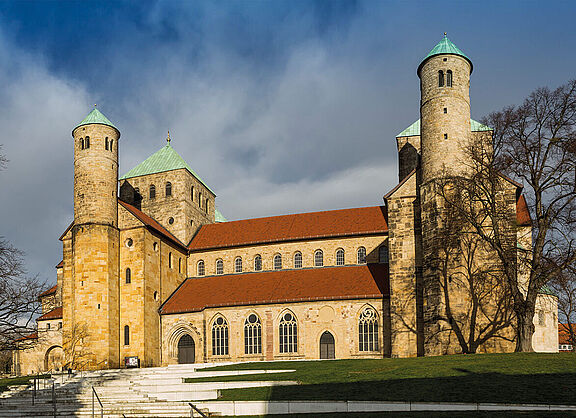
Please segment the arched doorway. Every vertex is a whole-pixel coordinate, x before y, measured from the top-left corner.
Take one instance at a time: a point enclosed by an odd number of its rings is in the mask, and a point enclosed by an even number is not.
[[[178,364],[190,364],[195,362],[195,345],[194,341],[190,335],[186,334],[179,339],[178,346]]]
[[[326,331],[321,335],[320,342],[320,359],[335,359],[335,341],[333,336],[330,332]]]
[[[58,346],[54,346],[49,348],[46,352],[44,362],[44,371],[61,371],[63,366],[64,357],[64,353],[62,347]]]

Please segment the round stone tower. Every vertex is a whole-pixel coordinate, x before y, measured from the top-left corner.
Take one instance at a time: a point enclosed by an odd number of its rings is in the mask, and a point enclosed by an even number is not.
[[[118,142],[121,132],[99,111],[95,109],[71,132],[74,139],[74,220],[70,238],[64,242],[64,261],[65,267],[63,289],[63,326],[66,339],[63,343],[64,352],[69,356],[81,356],[87,368],[119,367],[119,241],[117,192],[118,176]]]
[[[74,140],[74,221],[76,225],[93,223],[116,226],[118,217],[117,206],[118,160],[118,141],[121,133],[102,113],[95,108],[72,132]]]
[[[423,60],[418,68],[418,75],[421,81],[421,150],[422,184],[426,183],[445,173],[456,174],[463,174],[466,164],[465,160],[466,150],[471,138],[469,85],[472,66],[471,60],[451,42],[446,35]]]

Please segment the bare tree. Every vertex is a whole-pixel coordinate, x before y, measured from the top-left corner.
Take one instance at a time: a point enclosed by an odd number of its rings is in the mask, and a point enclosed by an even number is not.
[[[23,262],[23,253],[14,247],[6,240],[0,237],[0,350],[10,350],[18,347],[23,348],[27,345],[33,343],[32,339],[21,339],[35,331],[36,327],[34,319],[40,312],[40,304],[37,297],[47,288],[37,277],[27,277]],[[4,168],[7,161],[5,157],[0,154],[0,169]],[[19,343],[15,342],[20,339]]]
[[[573,346],[572,351],[576,351],[576,270],[572,267],[561,272],[550,281],[550,286],[558,297],[558,306],[560,321],[559,327],[565,334],[568,338],[569,344]]]
[[[75,323],[63,332],[62,336],[66,367],[74,369],[82,368],[91,357],[91,353],[86,348],[84,344],[85,340],[89,337],[89,331],[86,323]]]
[[[459,199],[447,199],[448,206],[463,216],[473,229],[487,244],[501,265],[504,280],[512,297],[515,314],[516,351],[532,351],[533,320],[537,297],[544,285],[574,262],[576,253],[575,229],[576,221],[576,80],[552,91],[544,87],[536,90],[519,107],[509,107],[489,115],[483,122],[494,129],[491,141],[473,143],[466,149],[468,173],[456,181]],[[528,248],[516,246],[519,227],[515,223],[514,211],[521,186],[531,218],[531,234]]]

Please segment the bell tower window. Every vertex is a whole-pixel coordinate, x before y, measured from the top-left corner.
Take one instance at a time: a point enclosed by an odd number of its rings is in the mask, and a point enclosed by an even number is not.
[[[85,149],[91,148],[90,147],[90,137],[88,136],[86,136],[85,141]]]
[[[109,141],[107,136],[105,139],[105,150],[109,150]]]
[[[438,73],[438,86],[440,87],[444,87],[444,73],[441,69]]]
[[[149,198],[151,199],[155,199],[156,195],[156,190],[155,185],[150,185],[149,192]]]
[[[168,197],[172,195],[172,186],[171,182],[166,182],[165,189],[165,193],[166,197]]]
[[[446,83],[447,87],[452,87],[452,82],[453,78],[452,75],[452,71],[450,70],[448,70],[447,73]]]

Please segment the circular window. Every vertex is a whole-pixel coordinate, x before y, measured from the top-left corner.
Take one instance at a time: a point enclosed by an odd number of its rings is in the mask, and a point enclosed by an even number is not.
[[[158,300],[158,291],[155,291],[153,295],[154,299],[154,300]]]
[[[250,316],[249,314],[248,321],[251,323],[256,323],[257,321],[257,316],[255,314],[251,314]]]
[[[128,238],[125,242],[127,247],[131,247],[133,244],[133,240],[130,238]]]
[[[219,325],[223,325],[224,322],[222,317],[220,317],[216,320],[216,324]]]
[[[288,314],[285,314],[284,319],[286,321],[291,321],[292,319],[292,315],[290,313],[286,313]]]
[[[173,224],[174,222],[174,218],[170,217],[168,221],[170,223],[168,224]]]
[[[158,246],[157,242],[154,242],[153,245],[153,249],[154,251],[158,251]]]

